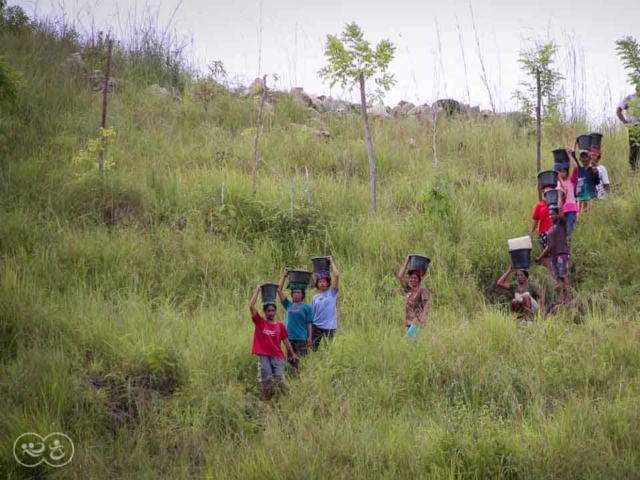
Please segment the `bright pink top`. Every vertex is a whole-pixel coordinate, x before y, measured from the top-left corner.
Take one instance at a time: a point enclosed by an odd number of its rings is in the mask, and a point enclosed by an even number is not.
[[[564,181],[564,186],[561,179],[558,180],[557,189],[565,193],[563,209],[563,213],[574,212],[578,212],[578,206],[575,197],[575,189],[574,176],[573,176]]]

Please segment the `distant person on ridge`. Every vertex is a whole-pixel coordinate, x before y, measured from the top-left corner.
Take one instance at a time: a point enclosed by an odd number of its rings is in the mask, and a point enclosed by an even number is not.
[[[570,163],[554,163],[554,170],[558,172],[558,180],[557,189],[562,197],[563,209],[567,224],[567,236],[570,237],[577,219],[578,211],[578,205],[575,196],[575,184],[570,177],[569,173],[570,167]],[[571,154],[570,150],[566,148],[567,154],[570,158]]]
[[[328,256],[333,276],[333,285],[329,271],[317,272],[315,286],[321,291],[313,297],[311,305],[313,316],[312,339],[311,349],[316,352],[323,337],[330,341],[333,337],[337,328],[337,296],[339,292],[339,273],[333,257]]]
[[[285,364],[285,357],[281,349],[281,343],[284,343],[293,361],[297,362],[298,358],[288,339],[288,333],[284,324],[276,321],[276,305],[271,302],[266,302],[263,306],[266,319],[259,314],[255,307],[256,302],[261,291],[262,283],[254,291],[249,303],[252,319],[255,326],[252,349],[252,354],[258,355],[258,378],[262,388],[262,399],[266,401],[271,399],[272,395],[271,383],[274,378],[280,382],[284,382]]]
[[[511,264],[505,273],[496,282],[497,286],[507,291],[511,294],[511,309],[524,319],[530,320],[540,312],[544,314],[545,306],[544,294],[540,288],[529,283],[529,272],[524,269],[520,269],[514,270]],[[511,284],[507,281],[509,276],[515,271],[516,283]]]
[[[312,336],[313,316],[311,307],[304,302],[307,285],[293,283],[289,285],[292,301],[287,298],[283,291],[285,281],[288,275],[289,271],[285,268],[279,283],[278,290],[278,295],[281,302],[287,313],[286,320],[286,328],[288,332],[293,351],[300,358],[305,356],[311,343]],[[292,355],[288,355],[288,361],[294,369],[297,369],[297,362],[293,361]]]
[[[551,253],[551,259],[552,273],[558,284],[559,293],[558,298],[554,301],[554,305],[566,303],[570,298],[568,270],[569,272],[569,246],[567,240],[567,225],[561,204],[557,205],[552,205],[549,211],[551,217],[553,221],[553,226],[548,233],[548,245],[537,260],[538,261],[547,253]]]
[[[408,330],[415,322],[420,326],[424,326],[431,306],[430,293],[426,286],[421,286],[422,279],[426,272],[414,270],[409,270],[409,282],[405,279],[406,270],[410,261],[410,256],[407,256],[405,262],[397,276],[406,295],[405,326]]]
[[[597,186],[600,182],[597,166],[591,161],[588,150],[580,150],[580,160],[582,166],[578,163],[575,157],[570,151],[568,152],[570,160],[573,161],[576,166],[572,174],[571,179],[576,186],[575,196],[578,203],[579,216],[585,212],[588,208],[588,203],[592,200],[597,198]]]
[[[553,224],[548,211],[546,200],[543,198],[534,207],[532,215],[532,221],[530,227],[529,235],[533,240],[533,234],[537,226],[538,230],[538,238],[541,252],[546,250],[547,244],[547,233]],[[547,269],[551,274],[551,267],[549,255],[542,256],[541,254],[542,262]]]
[[[621,102],[616,111],[616,113],[621,122],[628,126],[640,128],[640,83],[636,87],[636,92],[633,94],[627,95]],[[640,156],[640,144],[635,141],[632,136],[631,131],[629,131],[629,162],[632,173],[637,172],[638,166],[638,160]],[[623,111],[628,111],[625,118]]]

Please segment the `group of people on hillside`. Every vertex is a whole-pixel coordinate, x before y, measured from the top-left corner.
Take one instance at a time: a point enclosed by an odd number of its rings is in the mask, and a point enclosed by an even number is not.
[[[337,298],[340,286],[340,275],[333,256],[328,257],[331,271],[315,271],[315,286],[320,292],[313,297],[310,306],[304,302],[308,285],[304,283],[288,283],[292,299],[288,299],[283,289],[290,270],[285,268],[279,282],[277,292],[280,301],[286,312],[286,325],[276,320],[276,302],[271,300],[263,301],[264,318],[255,307],[264,284],[259,284],[254,291],[249,303],[254,329],[252,353],[258,356],[258,379],[261,385],[263,400],[269,400],[273,394],[272,383],[274,379],[280,382],[284,379],[286,365],[285,356],[281,348],[282,342],[287,350],[287,359],[293,370],[297,372],[298,362],[311,351],[317,351],[323,339],[331,340],[337,328]]]
[[[334,260],[330,255],[329,260],[330,270],[314,272],[315,286],[320,292],[313,297],[310,305],[305,303],[307,283],[289,283],[290,300],[284,292],[284,285],[290,270],[285,269],[278,285],[277,294],[286,312],[286,325],[276,320],[276,301],[263,301],[264,318],[255,308],[263,284],[258,285],[249,302],[254,329],[252,353],[258,356],[258,379],[261,385],[263,400],[270,400],[273,394],[272,380],[283,381],[287,363],[297,372],[299,361],[311,351],[317,351],[323,339],[332,340],[337,328],[337,298],[339,291],[339,273]],[[552,306],[566,304],[571,298],[569,275],[570,244],[575,225],[589,209],[594,200],[605,200],[611,191],[607,168],[600,164],[602,151],[599,143],[578,150],[579,162],[572,149],[565,149],[568,161],[554,163],[554,170],[558,173],[557,184],[543,187],[539,190],[546,197],[535,204],[529,234],[531,240],[536,229],[541,252],[535,259],[536,263],[542,263],[557,282],[558,295]],[[415,336],[411,332],[425,325],[431,306],[430,291],[422,282],[429,259],[423,268],[410,268],[411,255],[407,257],[397,276],[406,297],[404,325],[409,336]],[[515,269],[510,265],[497,281],[497,285],[511,294],[511,308],[528,324],[535,315],[547,312],[542,288],[529,283],[529,269]],[[623,111],[640,111],[631,107],[640,103],[640,84],[635,95],[626,96],[618,108],[617,115],[623,123],[640,127],[640,119],[632,115],[623,116]],[[631,132],[629,161],[633,174],[637,171],[640,146]],[[546,193],[551,190],[558,192],[554,201],[548,201]],[[509,283],[509,276],[515,272],[515,283]],[[282,353],[281,344],[286,346],[287,357]]]
[[[569,162],[554,163],[554,169],[558,174],[557,185],[540,188],[540,192],[546,197],[549,190],[557,190],[556,200],[549,202],[545,197],[534,206],[529,233],[531,239],[537,227],[540,253],[535,259],[536,263],[542,263],[557,282],[558,295],[551,307],[564,304],[571,300],[569,269],[571,236],[577,222],[587,212],[595,200],[605,200],[610,192],[610,184],[607,168],[600,164],[602,150],[599,143],[587,149],[579,149],[579,163],[571,149],[565,149]],[[511,309],[525,320],[530,322],[533,316],[546,311],[543,291],[537,286],[529,284],[529,272],[525,269],[514,270],[511,266],[498,280],[496,285],[512,294]],[[516,270],[516,283],[511,285],[507,278]]]
[[[320,270],[314,273],[315,286],[320,292],[313,297],[310,305],[305,303],[307,283],[289,283],[290,299],[284,292],[289,270],[285,268],[280,279],[277,290],[279,300],[286,313],[286,325],[276,320],[276,302],[271,300],[262,301],[264,317],[255,308],[264,284],[259,284],[254,291],[249,303],[254,329],[252,353],[258,356],[258,376],[263,400],[270,400],[274,392],[272,382],[282,383],[288,363],[293,372],[297,372],[300,359],[304,357],[311,351],[317,351],[323,339],[332,340],[337,328],[337,298],[340,286],[340,275],[333,256],[328,256],[331,271]],[[397,276],[406,296],[406,304],[404,321],[407,332],[413,327],[425,325],[430,308],[431,300],[429,289],[421,285],[422,279],[426,273],[426,265],[416,268],[409,268],[411,256],[407,256],[406,260]],[[282,349],[283,343],[287,352],[286,359]]]

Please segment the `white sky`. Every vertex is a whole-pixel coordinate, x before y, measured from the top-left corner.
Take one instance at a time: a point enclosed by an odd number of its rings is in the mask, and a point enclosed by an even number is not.
[[[95,0],[9,0],[10,4],[20,5],[31,15],[35,10],[39,16],[64,11],[69,18],[88,28],[93,23],[96,29],[113,29],[116,35],[135,11],[139,15],[147,8],[157,11],[160,24],[165,26],[178,6],[171,25],[182,35],[194,41],[191,47],[193,61],[203,65],[214,60],[222,60],[229,74],[248,83],[261,74],[277,74],[279,89],[300,86],[311,93],[350,98],[345,92],[328,90],[316,73],[324,64],[323,51],[326,35],[340,33],[345,23],[356,21],[374,45],[385,37],[397,46],[396,57],[390,67],[398,82],[385,97],[385,103],[392,106],[402,99],[418,103],[431,102],[437,98],[454,98],[489,109],[489,98],[481,76],[482,72],[470,10],[472,6],[487,79],[499,111],[517,109],[511,96],[524,76],[517,61],[520,49],[535,39],[552,39],[559,45],[558,66],[567,79],[564,84],[568,96],[583,104],[587,98],[589,117],[595,121],[614,116],[615,106],[624,95],[632,92],[613,42],[626,34],[640,39],[640,5],[636,0],[584,1],[542,0],[521,3],[514,0],[457,0],[438,2],[431,0],[326,0],[322,1],[300,0],[174,0],[138,2]],[[576,76],[569,55],[573,53],[577,56]],[[438,27],[440,32],[441,56],[439,52]],[[466,75],[462,49],[466,58]],[[457,23],[460,27],[461,45]]]

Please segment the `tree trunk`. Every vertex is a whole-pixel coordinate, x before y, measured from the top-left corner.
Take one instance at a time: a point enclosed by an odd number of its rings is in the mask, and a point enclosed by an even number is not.
[[[102,130],[106,128],[106,123],[108,96],[108,90],[110,70],[111,63],[112,43],[111,39],[107,39],[107,60],[106,69],[104,77],[102,110],[101,126]],[[99,151],[99,155],[98,164],[100,173],[103,174],[104,172],[104,144]]]
[[[359,82],[360,90],[362,115],[363,119],[369,161],[370,181],[370,199],[371,203],[370,210],[371,215],[375,214],[377,209],[376,194],[376,185],[377,181],[376,172],[376,166],[374,156],[368,115],[366,102],[365,85],[365,81],[364,77],[361,73],[359,76]]]
[[[536,160],[537,172],[541,172],[541,104],[542,100],[541,95],[541,75],[539,71],[536,73],[537,91],[536,116]],[[540,201],[542,198],[542,194],[538,189],[538,197]]]
[[[266,98],[267,90],[266,80],[267,76],[265,74],[263,77],[263,90],[260,103],[257,122],[256,131],[256,135],[254,145],[254,164],[253,181],[252,192],[255,196],[257,189],[257,175],[259,168],[259,152],[260,130],[262,121],[264,106]]]

